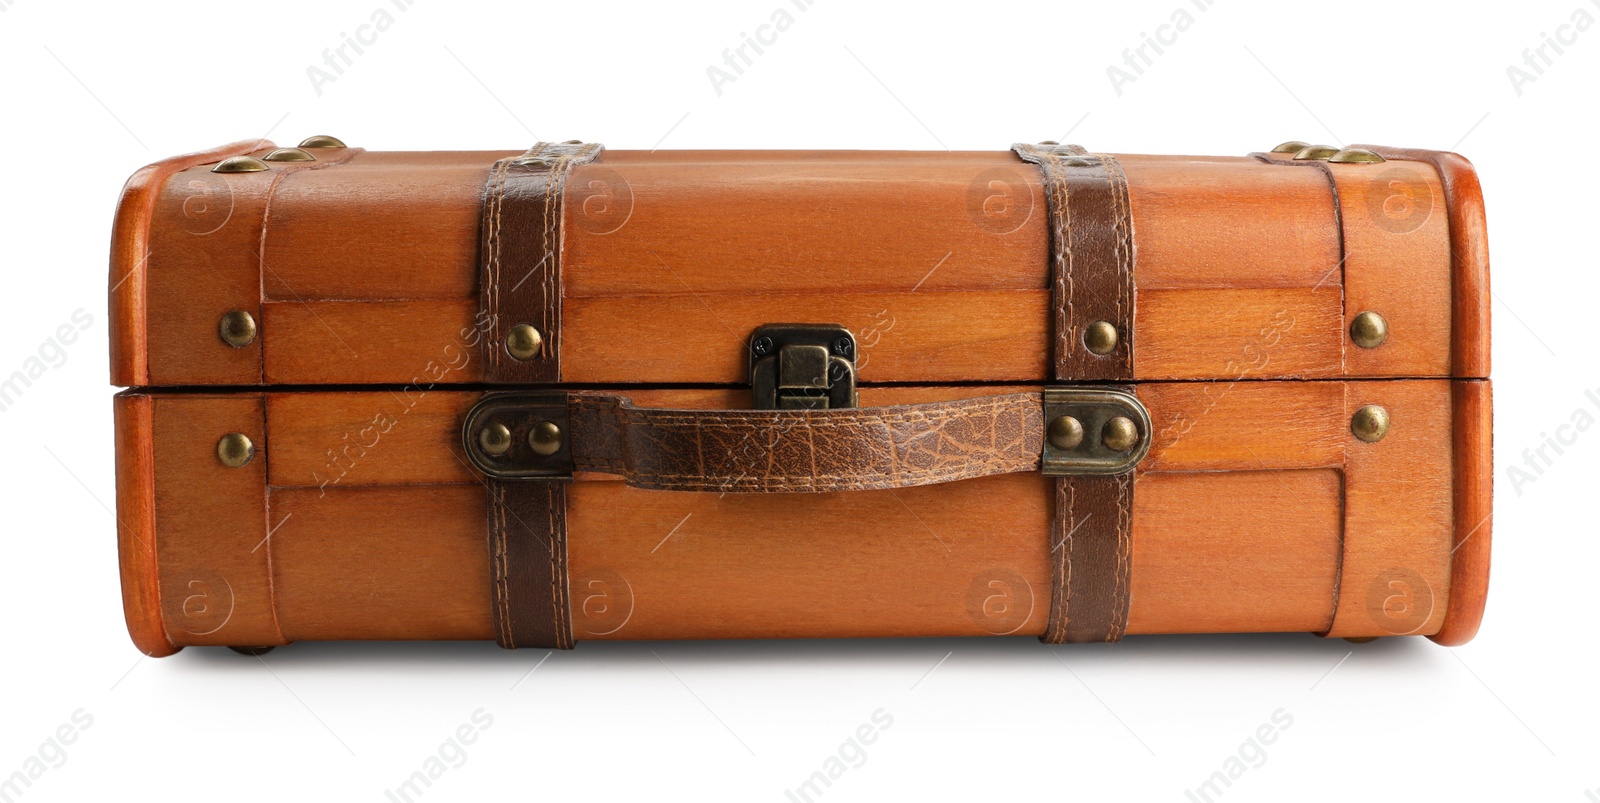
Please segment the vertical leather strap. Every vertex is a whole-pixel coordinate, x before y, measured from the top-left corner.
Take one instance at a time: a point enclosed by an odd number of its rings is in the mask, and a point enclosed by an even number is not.
[[[488,484],[489,545],[496,640],[503,648],[533,647],[571,649],[573,644],[568,588],[565,484],[560,482],[513,482],[490,480]]]
[[[571,141],[563,143],[539,143],[523,154],[498,161],[491,170],[483,194],[481,236],[480,307],[490,335],[484,340],[484,381],[514,383],[560,381],[562,195],[571,167],[596,160],[603,148],[600,144]],[[530,325],[538,335],[539,349],[529,359],[520,359],[507,350],[507,339],[515,326]]]
[[[1126,629],[1130,597],[1133,473],[1107,477],[1093,476],[1062,477],[1056,480],[1056,512],[1051,535],[1053,577],[1050,614],[1042,641],[1053,644],[1073,642],[1113,642],[1121,639]]]
[[[1014,144],[1018,157],[1039,166],[1044,182],[1050,219],[1053,302],[1053,378],[1058,381],[1130,381],[1134,379],[1135,247],[1127,178],[1114,156],[1089,153],[1080,146]],[[1118,641],[1125,632],[1128,614],[1134,475],[1062,477],[1056,480],[1056,510],[1051,533],[1052,588],[1050,614],[1043,640],[1047,643]],[[1095,324],[1109,324],[1117,334],[1115,345],[1102,355],[1090,350],[1085,334]]]
[[[1126,176],[1114,156],[1088,153],[1078,146],[1039,146],[1017,143],[1012,149],[1024,160],[1038,165],[1043,175],[1050,218],[1054,324],[1053,363],[1055,380],[1090,380],[1129,381],[1133,379],[1135,299],[1134,286],[1135,247]],[[1098,322],[1110,323],[1118,333],[1115,346],[1106,354],[1096,354],[1084,343],[1087,329]]]

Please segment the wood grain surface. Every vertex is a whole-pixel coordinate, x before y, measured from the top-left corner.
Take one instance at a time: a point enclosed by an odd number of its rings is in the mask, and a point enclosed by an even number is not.
[[[861,379],[870,382],[1041,381],[1045,375],[1048,221],[1038,171],[1005,152],[606,152],[598,162],[574,169],[563,228],[563,373],[567,381],[605,383],[713,383],[742,381],[741,342],[761,322],[812,320],[846,324],[875,346]],[[488,166],[505,153],[336,153],[310,167],[218,176],[194,158],[148,169],[131,183],[113,248],[113,274],[134,277],[114,316],[120,383],[132,385],[405,384],[469,336],[478,306],[478,207]],[[1254,378],[1486,376],[1486,292],[1480,197],[1459,167],[1448,182],[1424,161],[1328,166],[1330,172],[1242,157],[1125,156],[1137,244],[1136,376],[1142,380],[1235,378],[1243,364]],[[1344,332],[1351,317],[1369,308],[1388,317],[1392,336],[1378,349],[1355,349]],[[256,343],[234,350],[215,337],[217,319],[232,308],[251,311],[262,325]],[[467,385],[483,378],[476,361],[434,381]]]
[[[155,466],[128,472],[148,478],[161,535],[153,553],[130,547],[123,570],[158,573],[166,636],[176,645],[288,640],[370,638],[491,639],[484,486],[459,453],[459,422],[480,393],[435,388],[426,392],[304,391],[195,396],[157,393],[124,398],[130,434],[148,409]],[[1136,477],[1130,634],[1296,630],[1354,636],[1394,634],[1397,619],[1423,635],[1438,632],[1451,605],[1472,611],[1471,593],[1452,587],[1452,546],[1468,537],[1457,524],[1453,466],[1480,460],[1469,416],[1481,413],[1480,391],[1443,380],[1336,382],[1271,381],[1148,383],[1136,391],[1151,411],[1157,443]],[[1050,481],[1029,473],[895,491],[810,495],[756,495],[658,492],[629,488],[609,474],[586,474],[569,488],[569,545],[575,624],[580,639],[733,638],[807,636],[1038,634],[1043,631],[1049,582]],[[1014,392],[1027,386],[949,387],[863,388],[863,403],[875,406]],[[743,390],[642,389],[628,392],[643,406],[711,408],[740,407]],[[233,616],[217,633],[197,624],[189,581],[228,579]],[[267,432],[271,439],[245,469],[226,469],[215,459],[214,442],[225,431]],[[1388,438],[1371,445],[1348,435],[1349,413],[1368,402],[1385,404],[1394,420]],[[1394,579],[1417,584],[1430,601],[1425,617],[1380,616],[1393,593],[1368,594]],[[132,513],[142,486],[131,477],[122,486]]]
[[[509,153],[320,153],[315,165],[219,176],[210,164],[270,144],[239,143],[147,167],[130,180],[116,218],[112,254],[112,382],[142,388],[116,398],[119,545],[128,628],[141,651],[162,656],[187,645],[267,645],[302,639],[492,639],[483,480],[460,450],[461,419],[482,394],[478,208],[489,165]],[[1453,154],[1383,148],[1389,163],[1315,166],[1273,157],[1124,156],[1136,239],[1135,390],[1152,415],[1155,444],[1136,475],[1130,633],[1305,631],[1333,636],[1428,635],[1447,645],[1470,640],[1481,619],[1489,571],[1491,465],[1487,269],[1481,191],[1468,163]],[[563,381],[625,392],[643,407],[747,408],[745,339],[758,324],[798,320],[844,324],[858,336],[861,405],[877,406],[1037,389],[1048,373],[1048,212],[1037,170],[1002,152],[614,151],[572,172],[563,224]],[[1025,473],[922,488],[810,496],[639,491],[606,474],[580,474],[569,490],[569,577],[578,639],[993,635],[1043,633],[1050,583],[1050,480]],[[1385,406],[1393,423],[1384,440],[1366,444],[1350,434],[1350,415],[1368,403]],[[1385,315],[1390,338],[1377,349],[1356,348],[1346,332],[1352,317],[1367,309]],[[253,344],[231,349],[216,333],[227,310],[250,311],[260,328]],[[258,452],[242,469],[220,464],[215,443],[229,431],[249,435]]]

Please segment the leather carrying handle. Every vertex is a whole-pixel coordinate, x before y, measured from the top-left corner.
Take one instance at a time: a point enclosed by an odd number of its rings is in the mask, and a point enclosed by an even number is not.
[[[747,493],[818,493],[911,487],[1054,467],[1048,474],[1120,474],[1131,470],[1149,449],[1149,416],[1133,394],[1101,388],[1053,388],[1042,393],[1017,393],[911,405],[817,410],[697,410],[636,407],[627,397],[608,393],[552,391],[488,395],[468,414],[463,427],[463,444],[474,465],[494,479],[563,480],[580,471],[619,475],[631,486],[656,490]],[[1065,449],[1047,437],[1046,407],[1053,417],[1070,413],[1082,426],[1080,441]],[[1134,446],[1119,452],[1107,446],[1101,431],[1117,416],[1133,421],[1139,435]]]

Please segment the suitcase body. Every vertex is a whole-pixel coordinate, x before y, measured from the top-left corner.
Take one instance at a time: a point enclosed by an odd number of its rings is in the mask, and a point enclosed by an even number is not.
[[[1352,638],[1415,634],[1458,645],[1476,633],[1487,589],[1491,482],[1488,261],[1481,194],[1469,163],[1452,153],[1292,146],[1238,157],[1111,156],[1048,143],[990,152],[628,152],[573,142],[502,153],[379,153],[316,137],[294,150],[248,142],[160,162],[130,179],[115,221],[111,273],[118,491],[119,539],[126,618],[139,650],[160,656],[194,644],[259,647],[323,639],[495,639],[505,646],[569,647],[579,640],[879,636],[1036,635],[1050,642],[1115,640],[1129,634],[1297,631]]]

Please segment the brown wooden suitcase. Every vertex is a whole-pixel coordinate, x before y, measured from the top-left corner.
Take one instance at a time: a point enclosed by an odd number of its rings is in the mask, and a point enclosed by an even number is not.
[[[191,644],[262,648],[307,639],[495,639],[504,646],[570,647],[580,639],[1033,635],[1052,643],[1116,640],[1128,634],[1295,631],[1358,639],[1415,633],[1454,646],[1477,632],[1488,583],[1491,507],[1488,259],[1481,189],[1468,161],[1449,152],[1292,144],[1237,157],[1112,155],[1047,142],[988,152],[612,151],[576,140],[507,153],[374,153],[318,136],[289,149],[250,141],[162,161],[133,175],[116,214],[110,276],[117,457],[119,540],[126,620],[140,651],[164,656]]]

